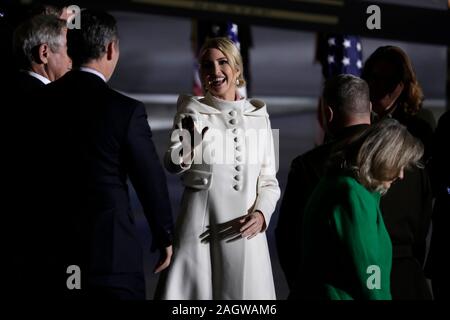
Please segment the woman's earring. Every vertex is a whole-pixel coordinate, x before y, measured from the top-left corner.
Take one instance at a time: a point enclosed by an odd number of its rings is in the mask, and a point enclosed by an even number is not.
[[[236,86],[239,86],[240,82],[240,80],[238,79],[236,79]]]

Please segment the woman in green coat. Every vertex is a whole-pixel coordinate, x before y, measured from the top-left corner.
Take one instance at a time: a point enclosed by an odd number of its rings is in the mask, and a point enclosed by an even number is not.
[[[392,260],[392,245],[383,221],[379,205],[380,198],[395,180],[403,178],[404,169],[416,165],[423,154],[423,145],[409,134],[406,128],[395,120],[386,119],[370,127],[353,143],[340,152],[334,157],[329,171],[316,188],[307,205],[304,218],[302,268],[305,272],[300,275],[295,289],[291,294],[291,298],[334,300],[391,300],[390,275]]]

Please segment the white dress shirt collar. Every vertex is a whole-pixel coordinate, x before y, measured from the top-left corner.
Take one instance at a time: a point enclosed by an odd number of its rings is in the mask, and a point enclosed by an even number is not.
[[[103,74],[96,70],[88,67],[80,67],[80,71],[88,72],[96,75],[101,78],[104,82],[107,82],[105,76]]]
[[[51,82],[50,80],[43,76],[39,74],[32,71],[24,71],[27,73],[31,76],[39,80],[46,85]]]

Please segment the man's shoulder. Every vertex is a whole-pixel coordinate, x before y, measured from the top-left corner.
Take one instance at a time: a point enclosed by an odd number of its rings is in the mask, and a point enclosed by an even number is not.
[[[83,76],[80,72],[76,71],[69,71],[64,75],[60,78],[56,80],[51,82],[45,86],[47,92],[61,93],[66,94],[69,92],[81,93],[86,92],[86,89],[92,86],[91,82],[89,78],[83,78]]]
[[[130,97],[125,94],[118,91],[109,87],[108,88],[105,93],[103,100],[105,104],[107,112],[113,115],[117,119],[122,119],[119,121],[126,121],[124,122],[132,121],[138,117],[146,115],[146,111],[144,103],[140,101]]]
[[[117,105],[123,106],[125,107],[126,106],[133,109],[137,107],[141,107],[144,106],[143,102],[142,102],[131,97],[112,88],[108,87],[107,92],[107,93]]]
[[[75,95],[72,103],[82,103],[86,102],[100,106],[108,107],[106,110],[112,111],[115,110],[120,113],[133,113],[138,108],[144,108],[143,103],[124,94],[112,88],[99,77],[98,76],[87,72],[75,71],[71,71],[59,79],[47,85],[46,88],[47,93],[53,96],[66,96],[70,99],[71,95]]]
[[[329,157],[333,146],[330,142],[316,147],[296,157],[292,162],[291,166],[292,168],[311,167],[324,167],[325,163]]]
[[[42,89],[45,85],[43,82],[25,72],[16,72],[12,77],[12,81],[11,81],[13,90],[22,92],[24,94],[32,93],[35,91]]]

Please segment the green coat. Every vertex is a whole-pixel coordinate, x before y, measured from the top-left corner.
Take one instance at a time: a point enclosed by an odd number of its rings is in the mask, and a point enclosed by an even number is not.
[[[370,192],[352,177],[343,175],[326,176],[319,184],[310,199],[306,208],[304,220],[303,254],[302,261],[305,272],[298,288],[303,296],[310,299],[341,300],[355,299],[362,300],[390,300],[390,276],[392,260],[392,247],[390,239],[384,224],[379,205],[381,195],[377,192]]]

